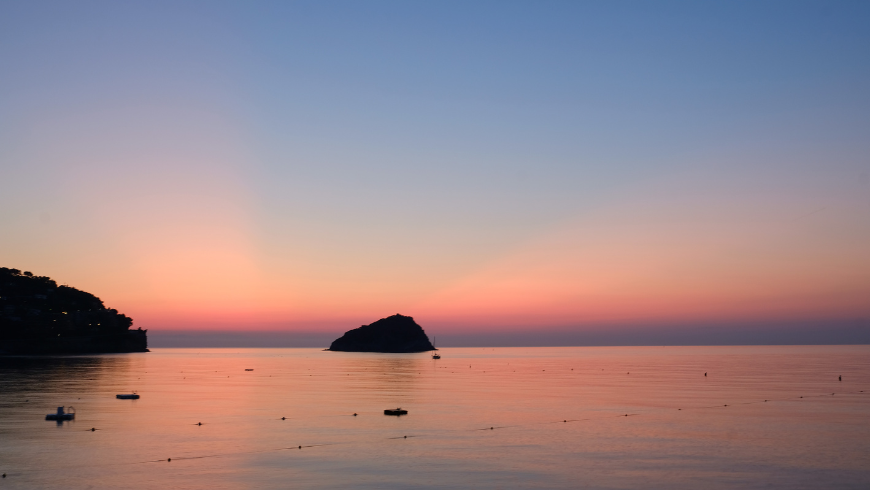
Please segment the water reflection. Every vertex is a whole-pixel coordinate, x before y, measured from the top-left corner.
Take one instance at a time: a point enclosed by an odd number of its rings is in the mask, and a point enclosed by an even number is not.
[[[129,370],[131,361],[130,357],[120,356],[70,356],[66,357],[0,357],[0,390],[5,393],[52,392],[61,389],[72,381],[77,384],[83,381],[98,381],[106,372],[121,373]]]
[[[0,357],[0,387],[4,390],[26,390],[30,383],[52,382],[57,379],[70,376],[89,377],[94,376],[96,371],[99,371],[104,364],[111,364],[115,365],[126,364],[127,360],[123,358],[112,358],[99,356],[87,357],[80,356],[48,357],[16,357]]]
[[[4,422],[18,416],[41,419],[47,414],[56,412],[58,407],[63,406],[65,411],[75,411],[76,404],[84,395],[99,391],[106,382],[107,375],[115,376],[122,375],[131,369],[131,357],[124,355],[108,356],[11,357],[0,357],[0,393],[4,393],[0,400],[0,429]],[[57,427],[72,424],[74,420],[57,420]],[[34,412],[42,415],[37,417]]]
[[[355,391],[376,392],[387,395],[410,395],[416,390],[420,389],[420,378],[423,371],[429,368],[427,364],[427,358],[420,355],[409,354],[362,354],[339,359],[335,374],[339,377],[343,375],[348,379],[344,389]]]
[[[740,482],[779,482],[781,487],[866,487],[870,472],[866,469],[868,396],[864,394],[870,384],[870,350],[863,346],[828,348],[686,348],[444,349],[445,357],[436,362],[427,355],[333,353],[310,349],[162,350],[140,355],[0,360],[0,469],[11,477],[3,483],[18,488],[161,488],[287,488],[395,488],[423,487],[476,488],[695,488],[738,487]],[[57,430],[43,417],[60,405],[75,405],[78,419]],[[116,400],[114,394],[138,388],[141,400]],[[410,411],[403,418],[385,416],[382,410],[399,406]],[[723,475],[739,475],[740,480],[723,480]]]

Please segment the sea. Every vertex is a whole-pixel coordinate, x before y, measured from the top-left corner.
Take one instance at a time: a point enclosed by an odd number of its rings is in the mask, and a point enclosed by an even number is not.
[[[0,363],[0,488],[259,489],[416,489],[577,489],[830,489],[870,489],[870,345],[851,346],[805,346],[442,348],[437,361],[428,354],[340,353],[307,348],[269,349],[154,349],[149,353],[57,357],[6,357]],[[58,422],[44,420],[60,406],[76,413],[74,421]],[[404,416],[384,415],[384,409],[407,409]],[[138,400],[116,399],[116,394],[139,393]]]

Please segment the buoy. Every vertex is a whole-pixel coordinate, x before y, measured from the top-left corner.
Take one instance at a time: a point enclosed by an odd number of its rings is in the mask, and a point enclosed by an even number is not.
[[[352,415],[356,417],[356,416],[359,414],[355,413]]]
[[[302,448],[301,444],[299,447],[298,445],[298,449],[301,449]]]
[[[197,425],[200,426],[203,424],[200,422],[199,421]]]
[[[281,420],[286,420],[286,417],[282,417]]]
[[[96,429],[92,427],[90,430],[90,431],[94,432]]]
[[[169,458],[168,457],[167,462],[171,462],[171,458]]]
[[[842,381],[842,377],[840,374],[839,379],[839,381]]]
[[[405,434],[404,438],[407,439],[407,437]]]
[[[705,371],[704,376],[707,377],[707,373]]]

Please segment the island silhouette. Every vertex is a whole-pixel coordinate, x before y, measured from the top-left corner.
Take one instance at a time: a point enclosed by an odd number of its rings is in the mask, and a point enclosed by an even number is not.
[[[328,350],[333,351],[358,352],[405,353],[423,352],[435,350],[421,326],[416,323],[412,317],[396,314],[359,327],[348,331],[332,343]]]
[[[101,300],[92,294],[64,285],[59,286],[48,277],[35,275],[15,269],[0,267],[0,355],[40,355],[106,353],[147,352],[147,330],[131,330],[133,320],[114,309],[106,308]]]

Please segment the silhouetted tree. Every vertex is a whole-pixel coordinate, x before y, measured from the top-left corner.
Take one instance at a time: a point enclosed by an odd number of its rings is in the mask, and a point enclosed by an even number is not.
[[[111,346],[113,342],[128,342],[133,319],[106,307],[101,300],[92,294],[65,285],[59,286],[48,277],[38,276],[15,269],[0,267],[0,351],[16,351],[18,345],[29,342],[35,343],[40,341],[60,345],[65,338],[79,339],[78,345],[85,345],[81,339],[92,339],[93,351],[125,351]],[[134,337],[141,337],[142,348],[137,350],[144,350],[145,334],[140,329]]]

